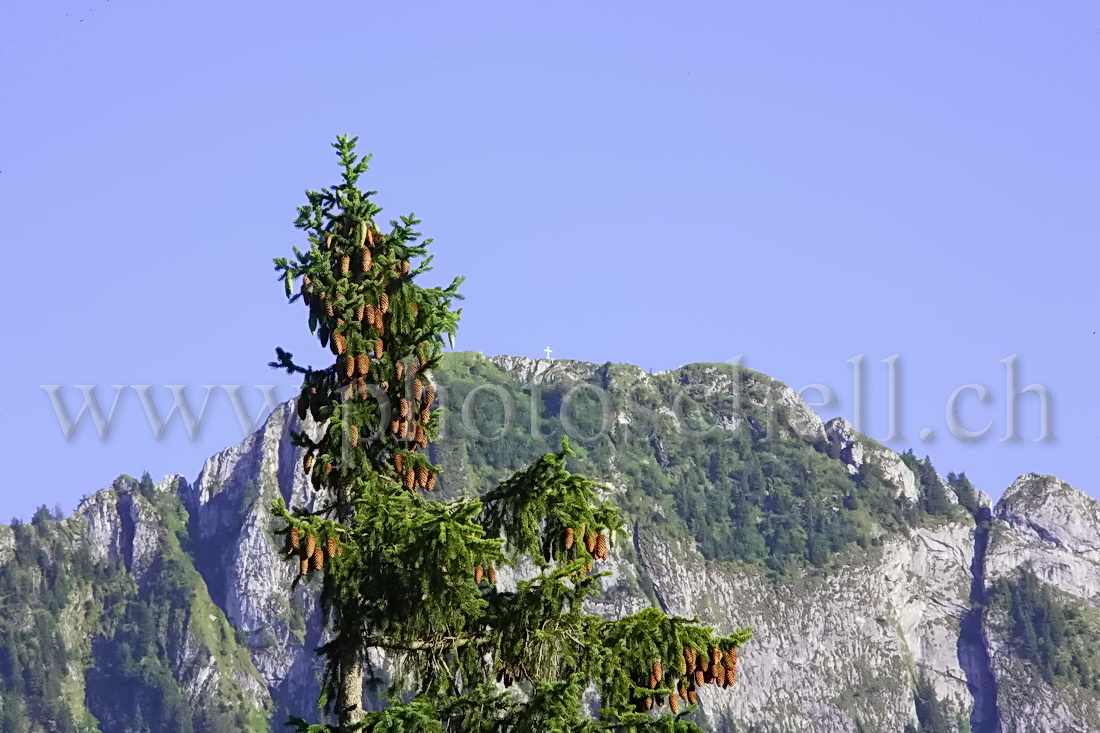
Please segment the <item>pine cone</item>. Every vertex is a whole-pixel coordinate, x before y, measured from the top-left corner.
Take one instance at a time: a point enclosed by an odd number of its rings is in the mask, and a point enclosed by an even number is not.
[[[316,538],[314,534],[310,534],[306,536],[305,549],[305,557],[311,557],[316,549]]]
[[[408,490],[414,490],[415,484],[416,472],[410,468],[405,471],[405,485]]]
[[[325,299],[325,310],[326,314],[329,318],[333,318],[335,314],[335,310],[333,304],[331,300]]]
[[[402,397],[399,404],[400,408],[399,413],[402,418],[408,417],[410,410],[410,404],[408,400]]]
[[[376,234],[373,225],[369,225],[366,230],[366,239],[368,247],[374,247],[376,239]]]
[[[302,558],[300,561],[300,574],[303,575],[308,574],[310,567],[310,560],[307,558]]]
[[[364,354],[360,354],[355,358],[356,370],[361,377],[366,377],[369,375],[370,367],[370,359],[368,355]]]
[[[394,435],[399,435],[402,431],[402,423],[399,419],[395,419],[391,421],[391,430]]]
[[[661,660],[657,660],[652,663],[652,673],[658,682],[663,678],[663,668]]]
[[[309,409],[309,395],[303,390],[297,402],[297,413],[299,421],[303,421],[308,413]]]
[[[490,566],[488,569],[488,581],[490,585],[495,585],[497,581],[497,573],[495,567]]]
[[[389,297],[387,293],[382,293],[380,297],[380,306],[382,313],[387,313],[389,309]]]
[[[426,406],[421,408],[419,415],[419,419],[421,423],[427,423],[431,420],[431,415],[430,408]]]
[[[433,491],[435,487],[436,483],[436,473],[431,473],[428,478],[427,482],[426,487],[428,491]]]
[[[384,352],[384,347],[383,342],[381,338],[376,338],[374,347],[375,357],[380,359]]]
[[[700,654],[697,659],[697,668],[705,672],[709,669],[710,665],[710,658],[705,654]]]
[[[326,476],[330,474],[333,470],[333,466],[331,462],[326,462],[324,468],[324,472]]]
[[[356,394],[361,399],[366,399],[369,395],[365,378],[359,377],[356,382]]]
[[[355,321],[362,323],[366,315],[366,306],[361,305],[357,307],[355,314]]]
[[[308,474],[310,473],[312,466],[313,459],[312,454],[306,454],[303,458],[303,468],[305,473]]]
[[[674,715],[679,713],[679,699],[676,695],[672,695],[669,699],[670,710]]]
[[[425,406],[431,406],[434,402],[436,394],[435,386],[429,385],[427,388],[425,396]]]
[[[322,570],[324,566],[324,551],[319,547],[315,549],[315,550],[312,556],[312,565],[314,570]]]
[[[474,574],[475,584],[480,584],[483,578],[484,572],[483,566],[479,564],[475,567]]]
[[[292,527],[289,534],[290,547],[292,551],[297,549],[300,545],[300,531],[298,527]]]
[[[341,333],[333,333],[331,340],[337,355],[346,353],[347,344],[346,337]]]
[[[648,679],[648,687],[651,689],[655,689],[658,683],[658,679],[651,670]]]
[[[381,332],[384,331],[384,317],[381,308],[379,308],[374,311],[374,318],[371,325],[377,329]]]
[[[357,425],[353,425],[349,427],[350,442],[353,447],[357,447],[359,442],[359,429]]]
[[[573,545],[574,541],[574,531],[571,527],[566,529],[565,534],[565,540],[564,544],[566,550],[570,549]]]
[[[651,696],[647,696],[644,703],[646,710],[652,709],[653,703],[653,699]]]
[[[336,556],[339,557],[343,555],[344,554],[343,550],[343,546],[339,545],[336,548]]]
[[[687,689],[683,681],[679,681],[677,690],[679,698],[683,700],[687,700]]]
[[[696,657],[697,657],[695,649],[690,647],[684,647],[684,656],[688,670],[693,670],[696,665]]]
[[[711,662],[712,665],[720,665],[724,656],[721,650],[718,647],[714,646],[710,648]]]
[[[400,265],[400,272],[402,276],[408,276],[411,270],[411,266],[408,260],[403,260]]]
[[[738,657],[737,647],[731,647],[726,653],[724,657],[724,665],[728,674],[736,668]]]
[[[723,687],[725,682],[725,667],[720,664],[712,665],[715,684],[719,687]]]
[[[423,385],[422,381],[419,377],[414,379],[413,390],[414,399],[419,401],[421,397]]]
[[[596,534],[593,532],[589,532],[585,538],[585,546],[587,551],[591,554],[593,553],[596,547]]]
[[[363,250],[361,254],[361,261],[360,263],[361,271],[365,273],[371,269],[373,263],[371,254],[369,250]]]
[[[601,533],[596,537],[595,556],[598,559],[604,560],[608,558],[608,542],[605,534]]]
[[[345,255],[341,257],[340,265],[340,269],[341,275],[346,276],[350,272],[351,266],[351,260],[350,256]]]
[[[693,705],[697,704],[697,694],[695,688],[687,690],[687,696],[688,702]]]
[[[400,474],[403,473],[403,457],[401,453],[396,453],[394,456],[394,463],[396,471]]]
[[[412,309],[414,317],[418,316],[419,310],[417,301],[413,301],[412,304]]]
[[[423,449],[427,447],[427,440],[426,433],[422,425],[417,424],[415,428],[414,439],[418,446]]]
[[[417,470],[416,484],[422,487],[426,487],[429,474],[429,469],[421,465]]]
[[[375,309],[373,305],[369,304],[365,306],[365,314],[364,319],[359,319],[365,321],[368,325],[373,327],[375,324]]]
[[[405,367],[404,363],[399,361],[395,366],[396,376],[398,380],[403,379],[404,375]]]
[[[355,376],[356,366],[357,361],[356,357],[346,356],[343,359],[344,374],[346,378],[350,379]]]
[[[349,383],[342,391],[342,399],[346,402],[351,401],[354,396],[354,386]]]
[[[381,381],[380,385],[383,391],[388,391],[389,387],[389,382],[387,381]]]

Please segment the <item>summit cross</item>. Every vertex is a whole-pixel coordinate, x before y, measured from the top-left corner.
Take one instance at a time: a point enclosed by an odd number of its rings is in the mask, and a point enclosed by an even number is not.
[[[552,349],[551,348],[547,346],[544,350],[546,352],[546,356],[549,360],[550,358],[550,354],[552,353]]]

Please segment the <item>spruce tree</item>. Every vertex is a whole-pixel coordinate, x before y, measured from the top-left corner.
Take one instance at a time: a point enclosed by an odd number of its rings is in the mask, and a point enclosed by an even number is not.
[[[448,337],[452,343],[461,311],[452,309],[462,277],[447,287],[421,287],[416,278],[430,269],[429,240],[420,241],[415,215],[403,216],[383,232],[376,218],[381,211],[357,185],[369,162],[355,153],[357,138],[339,137],[335,145],[343,172],[339,185],[308,193],[295,224],[308,234],[309,247],[274,261],[289,300],[306,305],[310,330],[335,356],[334,364],[318,369],[299,365],[281,348],[273,365],[304,377],[297,413],[321,427],[292,434],[306,472],[322,500],[311,512],[276,499],[272,512],[284,521],[285,556],[298,571],[298,580],[321,574],[320,603],[331,640],[316,651],[327,660],[318,705],[333,724],[314,724],[292,717],[298,731],[495,731],[698,730],[689,720],[699,684],[727,687],[736,681],[737,649],[752,636],[748,628],[720,638],[696,619],[673,618],[651,608],[614,622],[584,613],[583,601],[598,592],[599,563],[607,558],[623,523],[613,505],[598,498],[599,484],[567,470],[568,443],[479,497],[442,501],[431,498],[439,472],[425,452],[440,427],[432,377]],[[368,648],[384,651],[394,672],[385,710],[365,711],[362,696]],[[526,559],[537,572],[508,591],[496,587],[497,568],[513,567]],[[585,694],[595,690],[599,715],[586,714]]]

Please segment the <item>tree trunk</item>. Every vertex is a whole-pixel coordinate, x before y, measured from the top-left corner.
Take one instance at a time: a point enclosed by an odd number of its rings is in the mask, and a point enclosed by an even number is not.
[[[339,725],[342,730],[346,730],[353,724],[362,720],[365,715],[362,705],[363,675],[363,663],[360,646],[357,642],[359,633],[347,634],[348,641],[343,644],[340,651],[340,690],[337,708]]]

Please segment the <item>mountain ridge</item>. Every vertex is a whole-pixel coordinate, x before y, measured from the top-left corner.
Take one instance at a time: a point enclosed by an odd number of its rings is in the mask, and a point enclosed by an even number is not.
[[[1069,608],[1100,609],[1100,565],[1087,538],[1100,536],[1100,503],[1052,477],[1024,474],[991,508],[988,496],[975,493],[973,514],[959,503],[962,488],[911,456],[900,455],[858,434],[841,418],[824,423],[790,388],[759,373],[725,364],[694,364],[653,375],[631,366],[462,353],[450,355],[437,376],[448,417],[461,417],[458,399],[480,384],[496,384],[515,401],[517,427],[492,444],[476,441],[459,420],[433,450],[447,472],[439,490],[446,496],[487,485],[554,441],[563,427],[553,413],[567,391],[584,383],[607,391],[613,411],[606,443],[578,441],[577,467],[607,484],[630,522],[593,609],[618,616],[652,604],[717,626],[752,625],[757,638],[743,650],[743,675],[732,696],[703,696],[699,721],[707,730],[953,730],[1083,730],[1097,723],[1097,691],[1054,676],[1022,691],[1011,682],[1028,670],[1002,608],[984,608],[987,587],[1016,581],[1024,565]],[[160,705],[152,692],[134,704],[144,712],[170,707],[173,688],[193,719],[191,730],[276,730],[287,714],[314,710],[318,664],[311,650],[323,642],[314,593],[290,590],[293,573],[276,553],[268,507],[274,496],[307,508],[316,501],[288,435],[302,427],[286,402],[252,436],[208,459],[194,483],[176,475],[156,484],[125,478],[89,498],[67,519],[0,528],[0,571],[8,578],[25,565],[33,578],[49,574],[27,561],[28,547],[54,541],[53,556],[81,553],[133,586],[129,608],[163,609],[163,623],[182,624],[183,648],[157,650],[169,675]],[[66,652],[67,707],[82,730],[143,730],[120,710],[104,710],[87,697],[90,682],[107,662],[93,650],[114,644],[125,625],[109,610],[94,582],[75,589],[59,613],[85,631],[57,642]],[[683,400],[724,437],[685,441],[675,427],[701,428],[690,410],[680,414],[659,400],[688,385],[698,393]],[[0,664],[0,700],[8,716],[21,698],[28,731],[50,729],[35,721],[34,697],[3,682],[12,672]],[[179,599],[164,590],[166,557],[182,564]],[[765,495],[799,508],[785,512],[757,501],[752,486],[766,486]],[[578,429],[596,431],[584,403],[573,412]],[[624,434],[648,423],[657,429],[630,442]],[[211,696],[233,697],[237,709],[219,710]],[[630,393],[657,418],[630,412]],[[809,516],[811,525],[799,532],[783,523]],[[819,510],[848,518],[844,524],[816,516]],[[543,391],[537,400],[522,390],[534,386]],[[770,534],[751,534],[764,523]]]

